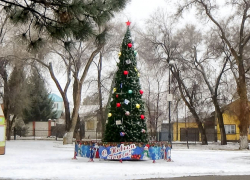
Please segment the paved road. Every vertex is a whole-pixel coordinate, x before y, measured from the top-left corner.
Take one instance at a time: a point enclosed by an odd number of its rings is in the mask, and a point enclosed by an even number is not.
[[[168,178],[160,178],[144,179],[140,179],[143,180],[250,180],[250,175],[234,176],[234,175],[232,176],[195,176],[197,177],[192,176],[184,177]],[[13,179],[2,179],[0,176],[0,180],[15,180]],[[33,179],[23,179],[24,180],[35,180]],[[51,180],[49,179],[43,179],[46,180]],[[19,180],[23,180],[21,179],[19,179]]]
[[[148,180],[250,180],[250,175],[245,175],[241,176],[198,176],[196,177],[192,176],[184,177],[170,178],[166,178],[150,179],[145,179]]]

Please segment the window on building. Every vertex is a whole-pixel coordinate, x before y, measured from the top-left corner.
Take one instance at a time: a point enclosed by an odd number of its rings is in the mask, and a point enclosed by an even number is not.
[[[235,134],[236,133],[236,129],[235,125],[224,125],[226,134]]]
[[[94,130],[94,121],[87,121],[87,130]]]
[[[54,103],[53,106],[54,109],[58,109],[58,103]]]

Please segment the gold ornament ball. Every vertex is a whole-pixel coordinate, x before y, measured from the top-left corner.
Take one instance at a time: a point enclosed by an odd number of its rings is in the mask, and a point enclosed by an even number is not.
[[[119,57],[121,56],[121,52],[118,53]]]
[[[108,117],[111,117],[112,115],[112,113],[108,113]]]
[[[114,87],[113,92],[116,92],[116,88],[115,89]]]
[[[140,109],[138,108],[140,108],[140,104],[136,104],[136,108]]]

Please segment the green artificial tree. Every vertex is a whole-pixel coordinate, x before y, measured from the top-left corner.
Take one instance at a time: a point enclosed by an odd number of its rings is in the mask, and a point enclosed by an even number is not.
[[[115,76],[115,83],[112,96],[112,99],[110,103],[108,117],[105,134],[104,141],[109,142],[147,142],[147,131],[144,107],[144,104],[142,98],[143,91],[141,89],[139,78],[139,73],[136,67],[137,66],[136,55],[137,53],[134,49],[129,27],[130,23],[128,20],[127,25],[127,31],[124,38],[119,56],[118,70]]]

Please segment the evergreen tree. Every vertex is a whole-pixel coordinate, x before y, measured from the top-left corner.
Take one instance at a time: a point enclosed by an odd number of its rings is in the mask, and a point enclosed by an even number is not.
[[[56,117],[56,113],[53,109],[53,104],[54,104],[53,100],[49,97],[49,94],[45,86],[45,84],[44,80],[38,72],[34,70],[32,75],[28,84],[29,88],[29,96],[31,103],[29,107],[24,110],[24,115],[23,120],[24,118],[25,123],[32,121],[48,121],[48,119],[53,119]]]
[[[112,96],[112,100],[110,103],[110,107],[108,115],[108,121],[106,125],[106,129],[105,134],[104,141],[109,142],[147,142],[147,129],[144,114],[144,104],[142,100],[142,96],[143,92],[140,85],[139,78],[139,73],[136,67],[137,66],[136,57],[136,52],[134,49],[129,27],[130,23],[128,20],[127,25],[127,31],[123,40],[121,50],[119,58],[118,69],[115,76],[115,83]]]
[[[25,70],[25,65],[23,62],[17,61],[10,61],[12,60],[6,58],[2,58],[0,61],[0,82],[2,79],[3,83],[3,88],[0,88],[0,102],[2,98],[4,107],[3,111],[6,118],[7,127],[6,128],[6,134],[7,140],[11,140],[11,131],[13,126],[18,118],[22,117],[24,108],[28,106],[29,105],[29,101],[26,81],[27,81]]]
[[[30,1],[22,0],[17,1],[15,0],[0,0],[1,6],[3,6],[6,13],[14,24],[23,25],[21,34],[21,38],[29,42],[29,49],[35,49],[41,46],[46,38],[44,38],[44,33],[48,34],[50,37],[58,39],[66,38],[74,38],[78,40],[85,41],[90,36],[96,34],[96,30],[98,25],[105,24],[112,16],[113,18],[115,12],[118,12],[125,8],[126,3],[130,0],[59,0],[34,0]]]

